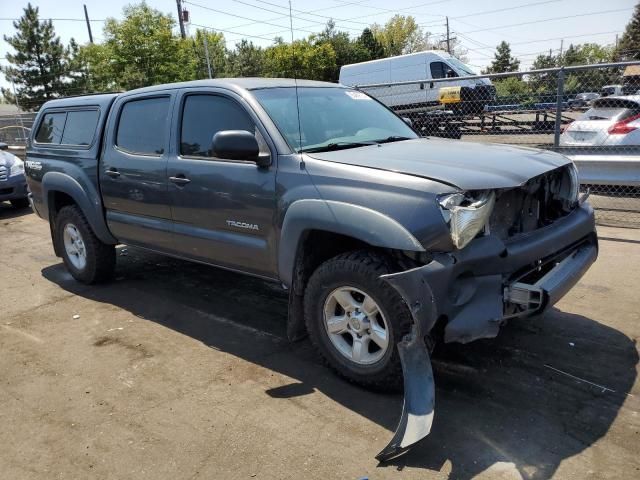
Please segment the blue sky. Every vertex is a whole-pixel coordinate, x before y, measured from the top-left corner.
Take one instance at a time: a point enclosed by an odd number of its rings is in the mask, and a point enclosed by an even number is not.
[[[528,68],[537,54],[559,49],[563,38],[565,48],[571,43],[597,42],[603,44],[614,44],[617,33],[621,34],[632,13],[636,0],[497,0],[481,2],[466,0],[347,0],[292,0],[294,33],[296,39],[320,31],[329,18],[334,18],[337,27],[357,36],[366,25],[375,22],[383,24],[396,13],[414,16],[425,31],[431,32],[435,38],[443,38],[445,31],[445,16],[449,16],[452,35],[457,37],[468,51],[468,63],[478,70],[490,63],[496,45],[503,39],[512,44],[512,52],[521,60],[523,68]],[[184,5],[190,12],[193,32],[198,24],[223,31],[230,47],[244,37],[266,47],[277,34],[289,39],[288,1],[284,0],[195,0]],[[41,17],[59,19],[54,21],[55,30],[65,43],[73,36],[80,44],[88,41],[87,29],[83,21],[62,20],[83,18],[83,4],[87,5],[92,22],[94,40],[101,41],[103,19],[110,17],[121,18],[123,6],[131,2],[127,0],[37,0],[32,3],[40,8]],[[19,17],[26,2],[4,0],[0,14],[0,33],[10,35],[13,31],[12,22],[5,19]],[[148,0],[148,4],[164,12],[176,14],[176,0]],[[0,39],[0,63],[6,64],[7,43]],[[0,84],[6,85],[5,79],[0,77]]]

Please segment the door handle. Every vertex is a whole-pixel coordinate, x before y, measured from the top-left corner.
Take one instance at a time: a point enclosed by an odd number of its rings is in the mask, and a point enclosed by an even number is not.
[[[112,167],[112,168],[109,169],[105,171],[105,174],[110,177],[115,178],[116,178],[120,177],[121,173],[117,171],[117,169]]]
[[[189,183],[190,183],[190,179],[188,179],[182,174],[178,174],[180,175],[169,177],[170,181],[179,186],[183,186]]]

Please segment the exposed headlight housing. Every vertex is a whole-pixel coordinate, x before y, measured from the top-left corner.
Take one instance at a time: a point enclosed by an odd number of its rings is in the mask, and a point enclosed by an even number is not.
[[[488,221],[495,203],[495,192],[488,190],[477,192],[461,192],[440,196],[438,199],[443,217],[449,226],[451,237],[454,244],[458,249],[462,249],[484,228]]]
[[[570,182],[570,186],[569,201],[573,203],[577,202],[579,195],[579,188],[580,186],[578,172],[577,168],[573,162],[571,162],[567,169],[569,176]]]
[[[18,158],[16,156],[13,164],[10,168],[9,172],[9,176],[14,176],[22,174],[24,174],[24,162]]]

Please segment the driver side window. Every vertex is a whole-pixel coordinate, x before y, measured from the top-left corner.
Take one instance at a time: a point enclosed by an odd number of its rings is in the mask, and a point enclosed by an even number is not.
[[[186,97],[183,108],[182,115],[180,146],[180,155],[189,157],[215,158],[211,149],[213,136],[219,131],[230,130],[247,130],[256,136],[261,153],[269,153],[267,144],[254,123],[244,108],[232,99],[220,95],[202,94],[194,94]]]
[[[457,75],[453,69],[447,64],[443,62],[431,62],[430,65],[431,76],[433,79],[448,78],[456,77]]]

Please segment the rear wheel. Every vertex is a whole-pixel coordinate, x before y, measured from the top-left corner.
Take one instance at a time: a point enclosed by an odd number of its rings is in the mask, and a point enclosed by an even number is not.
[[[65,206],[57,213],[55,225],[55,238],[63,259],[65,266],[74,278],[82,283],[91,284],[109,279],[113,274],[116,260],[115,253],[115,246],[103,243],[96,236],[81,211],[75,206]]]
[[[30,206],[28,198],[20,198],[18,199],[14,199],[10,200],[11,205],[15,208],[20,209],[26,208]]]
[[[340,255],[325,262],[313,273],[305,290],[305,318],[309,337],[329,366],[342,376],[364,386],[381,390],[400,390],[403,381],[401,364],[396,345],[404,335],[410,331],[411,317],[405,303],[395,289],[378,277],[393,270],[385,257],[369,251],[357,251]]]

